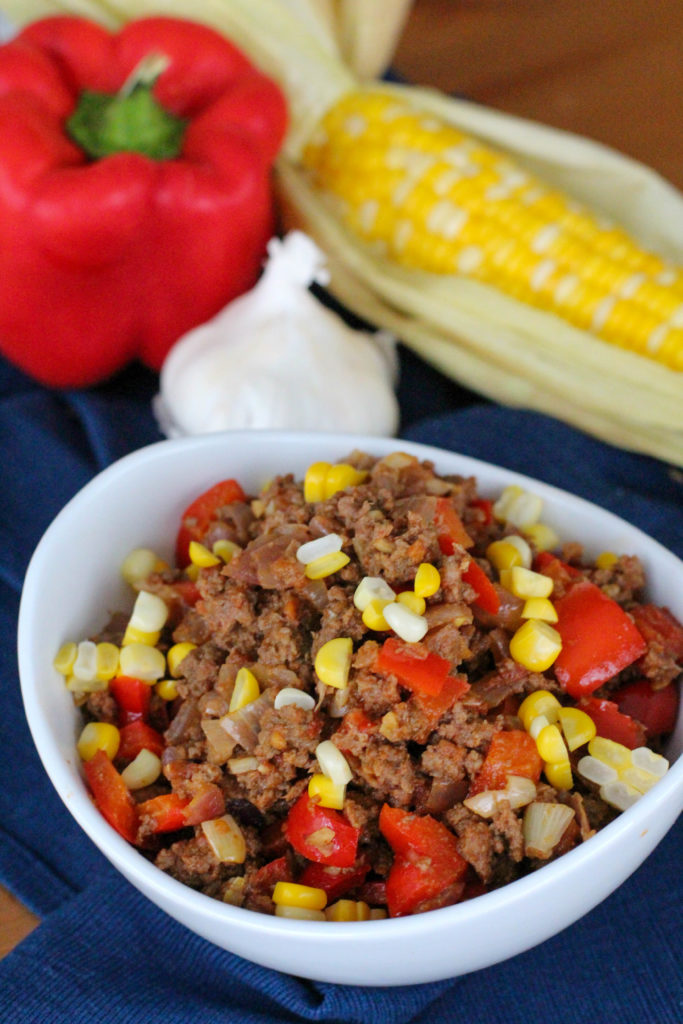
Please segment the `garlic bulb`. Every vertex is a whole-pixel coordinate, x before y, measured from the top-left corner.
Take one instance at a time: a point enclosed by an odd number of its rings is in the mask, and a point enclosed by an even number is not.
[[[394,339],[383,333],[372,334],[350,328],[339,315],[319,302],[308,289],[312,281],[322,285],[329,282],[323,254],[307,235],[295,230],[282,239],[271,239],[264,273],[254,288],[225,307],[216,317],[185,335],[173,346],[162,368],[154,409],[163,432],[170,436],[216,432],[229,429],[292,429],[394,435],[398,425],[398,405],[394,389],[397,367]]]

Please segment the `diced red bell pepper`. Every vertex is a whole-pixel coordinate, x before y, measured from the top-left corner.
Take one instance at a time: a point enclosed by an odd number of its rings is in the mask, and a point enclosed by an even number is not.
[[[308,864],[298,880],[300,884],[322,889],[327,893],[328,903],[338,899],[347,893],[363,884],[369,870],[369,864],[363,860],[359,860],[350,867],[342,868],[316,863]]]
[[[452,555],[457,544],[465,548],[471,547],[473,543],[451,501],[446,497],[437,498],[434,519],[437,530],[437,537],[440,549],[443,554]]]
[[[141,718],[128,723],[120,729],[120,742],[116,760],[126,763],[132,762],[142,749],[148,749],[158,757],[162,755],[165,745],[162,735],[155,729],[146,723]]]
[[[252,892],[260,893],[264,892],[271,896],[275,885],[279,881],[292,882],[294,879],[289,860],[287,856],[281,856],[267,863],[257,870],[250,878],[249,887]]]
[[[92,759],[84,763],[85,775],[97,807],[109,824],[125,839],[131,843],[135,842],[138,825],[138,809],[124,781],[103,750],[98,750]]]
[[[644,726],[648,738],[669,734],[675,727],[680,699],[678,687],[672,683],[661,689],[653,689],[651,682],[646,679],[640,679],[618,689],[610,694],[611,699],[623,714],[629,716]]]
[[[497,614],[500,608],[500,597],[492,582],[476,561],[473,558],[462,576],[463,580],[475,590],[476,594],[475,603],[484,610],[493,615]]]
[[[117,703],[119,711],[119,725],[123,726],[139,720],[146,720],[149,713],[151,690],[150,684],[134,677],[119,675],[110,680],[109,689]]]
[[[428,903],[430,908],[450,902],[455,902],[462,895],[462,891],[454,891],[454,887],[464,879],[468,865],[458,851],[457,838],[438,820],[428,815],[418,815],[384,804],[380,812],[379,825],[382,833],[394,852],[394,862],[387,878],[386,899],[390,917],[400,917],[415,912],[424,904]],[[444,902],[439,903],[440,896]]]
[[[187,824],[186,820],[185,809],[190,802],[188,798],[181,798],[177,793],[173,793],[159,795],[139,804],[138,809],[141,821],[148,832],[156,834],[177,831]]]
[[[527,777],[537,783],[540,778],[543,762],[538,752],[535,740],[525,730],[504,730],[494,734],[481,769],[469,788],[469,796],[487,790],[501,790],[506,788],[508,775]]]
[[[451,662],[431,652],[422,643],[407,643],[396,637],[389,637],[378,650],[377,667],[380,672],[393,674],[398,678],[401,684],[418,693],[436,696],[440,694],[451,667]]]
[[[556,593],[562,592],[573,582],[582,575],[581,571],[550,552],[540,552],[535,556],[533,564],[534,570],[553,579],[555,586]]]
[[[471,507],[477,508],[482,513],[485,527],[486,526],[490,525],[493,520],[493,503],[490,499],[478,498],[470,502]]]
[[[646,651],[646,642],[632,620],[621,607],[594,584],[587,580],[581,580],[570,587],[566,594],[554,602],[558,617],[555,627],[562,639],[562,648],[553,666],[556,677],[569,695],[577,699],[589,694],[639,658]]]
[[[589,715],[595,724],[598,735],[632,749],[642,746],[645,741],[645,730],[643,725],[621,711],[615,702],[590,696],[583,699],[579,702],[579,708]]]
[[[471,687],[465,675],[448,675],[439,694],[435,695],[415,693],[412,699],[420,708],[424,716],[435,725],[447,711],[451,709],[457,700],[466,694]]]
[[[212,522],[221,508],[236,501],[246,501],[246,496],[240,484],[232,478],[217,483],[198,496],[186,509],[181,518],[181,523],[176,540],[176,563],[181,569],[189,565],[189,545],[192,540],[201,542]]]
[[[637,627],[647,642],[660,644],[664,650],[676,662],[683,663],[683,627],[667,608],[649,604],[645,604],[634,607],[631,613]]]
[[[337,867],[350,867],[355,863],[360,830],[352,826],[339,811],[321,806],[311,799],[304,793],[291,808],[284,829],[287,840],[298,853],[312,861]]]

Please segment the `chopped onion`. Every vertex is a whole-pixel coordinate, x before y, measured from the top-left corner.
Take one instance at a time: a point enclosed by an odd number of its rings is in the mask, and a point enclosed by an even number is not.
[[[206,737],[208,746],[207,753],[207,758],[211,764],[224,764],[230,757],[236,745],[236,740],[229,735],[221,725],[220,720],[207,718],[201,721],[201,727]]]
[[[257,744],[261,718],[267,709],[273,705],[273,697],[267,692],[237,711],[229,713],[218,720],[222,728],[246,751],[252,753]]]
[[[534,801],[527,806],[524,816],[523,831],[525,846],[525,856],[540,859],[547,859],[559,842],[574,815],[573,809],[565,804],[540,802]]]
[[[530,804],[536,796],[536,786],[533,781],[525,777],[509,775],[507,781],[506,790],[486,790],[467,798],[463,802],[467,808],[482,817],[488,818],[492,817],[506,804],[515,809]]]
[[[250,771],[257,770],[259,762],[256,757],[249,755],[248,756],[231,758],[227,762],[230,772],[235,775],[242,774]]]
[[[207,841],[217,859],[223,863],[233,863],[242,864],[246,859],[246,844],[243,833],[234,818],[230,814],[226,814],[221,817],[210,821],[205,821],[200,825]]]

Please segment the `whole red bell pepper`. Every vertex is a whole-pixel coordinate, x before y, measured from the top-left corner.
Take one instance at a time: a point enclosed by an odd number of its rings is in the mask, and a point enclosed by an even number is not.
[[[157,371],[171,346],[187,331],[208,319],[256,282],[274,222],[270,169],[287,127],[283,94],[228,41],[207,26],[162,16],[131,21],[117,35],[78,17],[50,17],[32,23],[0,49],[0,329],[0,351],[23,370],[48,386],[81,388],[103,380],[137,357]]]

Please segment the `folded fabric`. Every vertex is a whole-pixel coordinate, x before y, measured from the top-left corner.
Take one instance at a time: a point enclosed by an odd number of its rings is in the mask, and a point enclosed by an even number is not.
[[[99,470],[129,451],[160,439],[150,408],[157,380],[136,366],[104,387],[83,392],[48,392],[0,362],[0,436],[7,482],[0,521],[0,666],[0,881],[44,919],[39,928],[0,963],[0,1019],[16,1024],[68,1024],[104,1019],[113,1024],[209,1022],[319,1021],[400,1024],[430,1020],[522,1024],[552,1018],[560,1024],[592,1024],[599,1016],[629,1024],[673,1024],[680,1019],[683,991],[679,960],[683,829],[673,829],[646,863],[598,908],[558,936],[509,961],[459,979],[395,989],[360,988],[313,983],[267,970],[213,947],[161,913],[116,873],[75,825],[54,792],[33,748],[21,705],[14,648],[19,595],[28,560],[45,527],[70,497]],[[402,436],[502,464],[578,493],[616,512],[683,554],[683,505],[680,478],[661,462],[616,450],[544,416],[485,404],[402,352]]]

